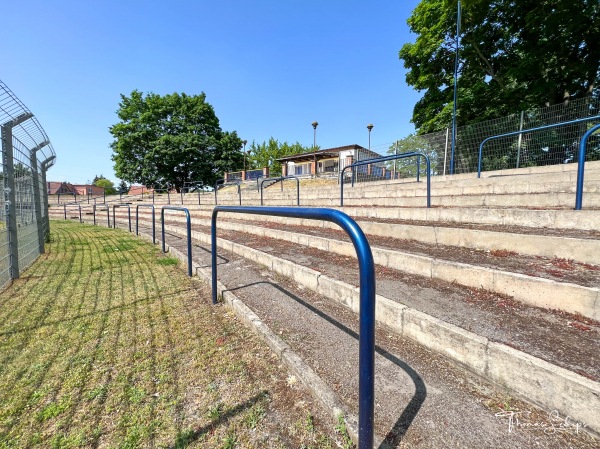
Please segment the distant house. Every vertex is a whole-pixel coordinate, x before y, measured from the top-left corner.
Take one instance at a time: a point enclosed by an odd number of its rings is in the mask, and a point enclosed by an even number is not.
[[[104,188],[93,185],[74,185],[70,183],[66,182],[55,182],[51,181],[47,183],[47,191],[49,195],[81,195],[100,196],[104,194]]]
[[[154,190],[152,189],[142,185],[131,185],[128,192],[128,195],[139,195],[143,193],[150,193]]]
[[[291,175],[300,176],[306,176],[311,175],[316,172],[317,176],[337,175],[344,167],[360,160],[380,157],[380,155],[359,145],[355,144],[345,146],[325,149],[314,152],[308,152],[287,156],[277,159],[282,165],[282,176],[287,176]],[[363,169],[367,171],[367,166]]]

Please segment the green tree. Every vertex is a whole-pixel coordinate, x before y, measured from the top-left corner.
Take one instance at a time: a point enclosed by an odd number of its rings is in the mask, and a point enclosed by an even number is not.
[[[117,112],[120,122],[110,127],[110,131],[115,139],[111,145],[116,176],[130,183],[139,183],[156,188],[170,186],[181,189],[185,182],[203,182],[210,185],[225,171],[231,171],[239,168],[243,165],[242,143],[235,132],[225,132],[220,128],[218,119],[212,106],[206,102],[205,94],[189,96],[184,93],[161,96],[153,93],[143,94],[135,89],[130,96],[121,95],[121,101]]]
[[[253,140],[248,152],[249,169],[258,169],[264,167],[269,167],[271,174],[281,173],[281,164],[276,160],[285,156],[313,151],[313,147],[304,147],[298,142],[291,144],[287,142],[281,143],[272,136],[267,143],[263,141],[260,145]]]
[[[108,195],[113,195],[119,192],[115,189],[114,184],[113,182],[107,179],[101,175],[98,176],[95,176],[93,183],[93,185],[104,188],[105,194]]]
[[[430,167],[432,175],[438,174],[438,153],[432,146],[428,144],[427,140],[417,135],[411,134],[406,137],[397,141],[388,149],[387,153],[391,155],[413,152],[417,152],[422,153],[428,156],[430,160]],[[388,163],[388,170],[394,170],[401,177],[416,177],[417,169],[417,157],[409,157],[395,160]],[[425,173],[425,162],[424,158],[420,158],[420,165],[421,173]]]
[[[460,59],[458,90],[458,121],[463,125],[536,107],[555,104],[568,100],[597,94],[600,75],[600,5],[597,0],[473,0],[461,2]],[[457,10],[457,0],[423,0],[415,9],[408,21],[411,31],[417,35],[416,42],[404,44],[399,54],[407,70],[406,82],[424,94],[414,107],[412,120],[421,134],[443,129],[451,123],[452,112]]]
[[[121,180],[117,189],[117,193],[123,194],[127,194],[129,192],[130,186],[123,180]]]

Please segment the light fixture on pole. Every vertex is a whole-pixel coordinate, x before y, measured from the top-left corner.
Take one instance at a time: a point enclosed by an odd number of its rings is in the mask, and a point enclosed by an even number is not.
[[[369,141],[368,148],[370,152],[371,146],[370,138],[371,132],[372,128],[373,130],[374,125],[372,124],[368,124],[367,127],[369,134]]]
[[[243,140],[242,142],[243,146],[244,156],[244,171],[246,171],[246,148],[247,140]]]
[[[318,121],[315,121],[311,123],[314,130],[313,149],[313,153],[314,171],[314,175],[316,179],[317,168],[316,159],[316,129],[318,125]]]

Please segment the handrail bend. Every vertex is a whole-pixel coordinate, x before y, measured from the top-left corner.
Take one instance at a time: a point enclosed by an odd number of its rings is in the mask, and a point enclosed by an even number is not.
[[[582,136],[580,144],[578,162],[577,180],[576,189],[576,199],[575,210],[581,210],[582,208],[583,183],[584,177],[585,160],[586,144],[588,139],[592,134],[600,129],[600,124],[597,124],[590,129]]]
[[[99,207],[105,206],[104,207],[107,213],[107,227],[110,228],[110,209],[108,205],[104,204]],[[94,204],[93,207],[93,221],[94,227],[96,224],[96,211],[98,207],[98,205]]]
[[[189,211],[187,208],[172,206],[162,206],[161,211],[161,225],[162,247],[162,252],[165,253],[166,252],[165,243],[165,231],[164,216],[165,210],[183,211],[186,215],[187,229],[187,243],[188,265],[188,276],[192,277],[192,256],[191,233],[191,220]]]
[[[375,294],[376,290],[374,262],[370,246],[363,231],[354,220],[344,213],[338,210],[322,208],[265,207],[251,206],[241,207],[233,206],[216,206],[213,210],[211,225],[212,304],[217,303],[217,216],[219,212],[226,212],[289,217],[329,221],[338,224],[350,237],[357,253],[359,266],[360,304],[359,348],[359,449],[373,449],[374,382],[375,317]]]
[[[240,207],[242,203],[241,200],[241,191],[240,182],[239,180],[227,181],[226,183],[224,179],[219,179],[215,181],[214,191],[215,195],[215,205],[218,205],[218,200],[217,195],[219,182],[221,186],[232,185],[232,184],[237,185],[238,195],[239,199],[239,203]]]
[[[139,208],[142,207],[147,208],[151,208],[152,214],[152,241],[154,245],[156,240],[155,235],[155,208],[153,204],[146,204],[148,205],[141,204],[137,204],[136,207],[135,220],[136,218],[136,235],[139,235]]]
[[[114,205],[113,206],[113,228],[117,229],[116,228],[116,218],[115,209],[121,207],[127,207],[128,213],[128,227],[130,234],[132,229],[131,222],[131,212],[130,205],[128,204],[116,204]]]
[[[78,203],[65,203],[64,205],[63,203],[64,213],[64,219],[67,220],[67,206],[71,207],[73,206],[77,206],[79,213],[79,222],[81,223],[83,222],[82,217],[82,212],[81,205]]]
[[[260,185],[260,189],[261,207],[263,204],[263,183],[269,181],[281,182],[281,188],[283,192],[283,181],[287,179],[296,179],[297,195],[297,206],[300,206],[300,188],[299,177],[292,175],[289,176],[284,176],[272,178],[262,178]]]

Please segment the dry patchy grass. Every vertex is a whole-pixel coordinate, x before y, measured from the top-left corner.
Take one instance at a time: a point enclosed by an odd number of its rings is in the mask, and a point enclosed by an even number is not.
[[[53,238],[45,253],[17,280],[0,294],[0,447],[172,448],[199,447],[221,448],[282,447],[328,448],[336,446],[335,423],[327,420],[299,385],[287,385],[288,372],[261,342],[232,316],[224,306],[209,306],[209,291],[203,284],[187,277],[170,259],[161,257],[158,248],[136,239],[126,232],[65,222],[52,222]]]

